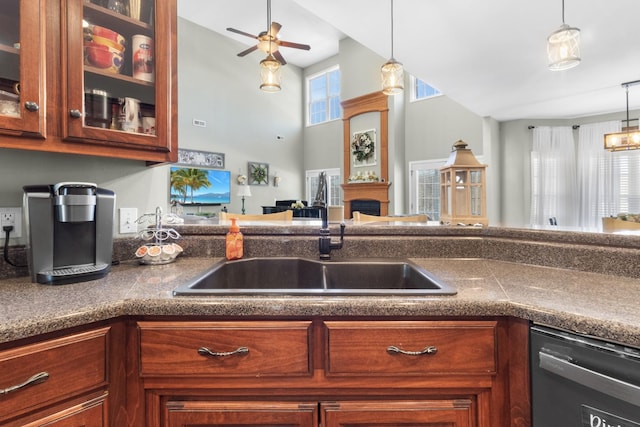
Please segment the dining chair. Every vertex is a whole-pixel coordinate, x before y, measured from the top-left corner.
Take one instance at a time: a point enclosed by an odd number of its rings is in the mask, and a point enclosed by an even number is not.
[[[364,214],[358,211],[354,211],[352,214],[354,222],[427,222],[428,218],[427,214],[408,215],[388,216],[380,216]]]

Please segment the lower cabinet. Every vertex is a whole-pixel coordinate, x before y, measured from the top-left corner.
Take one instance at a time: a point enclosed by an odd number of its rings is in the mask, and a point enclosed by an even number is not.
[[[138,366],[138,397],[129,401],[131,425],[153,427],[312,426],[316,427],[391,426],[432,427],[527,427],[529,422],[518,415],[528,410],[528,387],[523,373],[519,374],[514,387],[510,387],[511,374],[526,364],[526,323],[512,324],[509,319],[479,320],[350,320],[313,318],[309,320],[175,321],[139,321],[129,340],[139,350],[132,357],[132,366]],[[509,344],[510,335],[524,342]]]
[[[22,425],[25,427],[76,427],[80,426],[85,427],[108,427],[107,420],[106,395],[97,399],[85,402],[65,409],[36,421]]]
[[[68,332],[30,340],[22,344],[5,344],[0,351],[0,425],[4,427],[80,427],[124,426],[126,405],[124,397],[125,371],[125,347],[123,343],[126,336],[124,324],[114,323]]]
[[[265,427],[280,426],[303,427],[347,427],[351,426],[384,427],[403,425],[409,425],[413,427],[468,427],[474,425],[475,414],[470,400],[453,400],[411,401],[359,401],[308,403],[232,402],[184,401],[169,401],[165,408],[165,425],[172,427],[222,426],[226,427],[239,426]]]

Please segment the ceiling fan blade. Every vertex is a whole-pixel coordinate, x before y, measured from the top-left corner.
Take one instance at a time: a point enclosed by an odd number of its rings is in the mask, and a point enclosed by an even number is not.
[[[280,62],[281,65],[286,65],[287,63],[280,52],[279,51],[276,51],[272,52],[272,54],[277,61]]]
[[[237,54],[237,56],[241,57],[245,56],[250,53],[258,49],[257,45],[255,45]]]
[[[243,31],[232,28],[228,27],[230,28],[227,28],[228,31],[236,33],[242,35],[252,38],[257,39],[258,37],[254,35],[247,33]]]
[[[280,46],[292,48],[307,50],[310,50],[310,46],[308,45],[279,40],[278,43]]]
[[[276,22],[272,22],[269,30],[268,33],[271,37],[276,38],[282,26],[278,23]]]

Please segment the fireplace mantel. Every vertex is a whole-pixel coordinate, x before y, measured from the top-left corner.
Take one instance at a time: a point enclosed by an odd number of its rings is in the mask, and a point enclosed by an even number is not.
[[[343,127],[344,149],[343,157],[344,165],[344,176],[345,182],[342,186],[345,206],[344,212],[346,220],[351,217],[351,200],[362,199],[376,200],[380,202],[380,215],[388,215],[389,196],[388,165],[388,97],[380,92],[375,92],[370,94],[343,101],[341,104],[343,108]],[[351,120],[356,116],[371,112],[380,112],[380,122],[377,128],[379,139],[378,143],[380,167],[380,176],[381,182],[353,183],[348,183],[348,177],[352,175],[351,162]]]
[[[388,198],[390,182],[372,182],[368,183],[352,183],[342,184],[344,199],[344,205],[345,219],[351,216],[351,200],[376,200],[380,202],[380,215],[385,216],[389,214],[388,212],[389,198]]]

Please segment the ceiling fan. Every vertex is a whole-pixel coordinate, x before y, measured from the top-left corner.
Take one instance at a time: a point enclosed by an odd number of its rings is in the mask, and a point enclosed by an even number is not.
[[[257,44],[239,53],[238,56],[242,57],[258,49],[268,54],[272,54],[279,63],[285,66],[286,62],[279,50],[280,47],[286,47],[307,50],[311,50],[309,45],[290,42],[278,39],[278,34],[282,26],[279,23],[271,21],[271,0],[267,0],[267,30],[259,33],[257,36],[243,31],[232,28],[227,28],[227,30],[238,34],[259,40]]]

